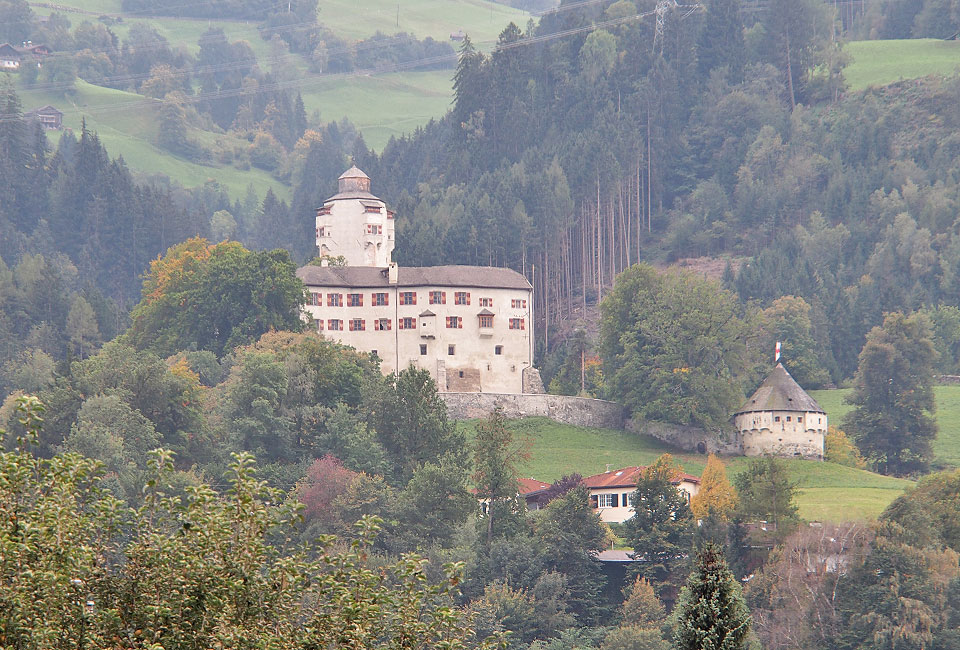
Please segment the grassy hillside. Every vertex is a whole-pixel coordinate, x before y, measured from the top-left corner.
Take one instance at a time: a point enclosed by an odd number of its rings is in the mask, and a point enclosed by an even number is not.
[[[310,75],[302,58],[293,55],[283,64],[301,78],[302,95],[308,114],[318,110],[323,121],[338,121],[346,117],[360,129],[368,146],[380,151],[391,137],[406,134],[444,114],[452,101],[451,70],[427,71],[414,70],[376,75]],[[65,111],[65,126],[76,130],[85,116],[89,127],[97,131],[112,155],[122,155],[133,170],[164,174],[189,187],[213,178],[223,184],[233,196],[240,196],[251,183],[260,196],[271,186],[280,197],[289,197],[290,190],[259,169],[241,170],[227,166],[204,166],[180,159],[156,147],[156,110],[143,104],[144,98],[133,94],[101,88],[80,82],[75,96],[69,99],[34,91],[23,91],[24,106],[28,108],[50,103]],[[447,42],[450,33],[463,29],[480,45],[492,43],[511,20],[525,27],[529,14],[488,0],[408,0],[399,4],[390,0],[368,0],[360,4],[343,0],[322,0],[317,19],[343,38],[361,39],[380,31],[391,33],[402,31]],[[147,23],[158,30],[174,46],[196,53],[198,39],[212,24],[223,28],[228,40],[246,40],[262,62],[270,55],[268,44],[261,39],[254,23],[243,21],[213,21],[125,15],[110,28],[123,40],[137,23]],[[77,10],[63,12],[75,26],[85,20],[95,21],[99,15],[121,15],[121,0],[65,0],[59,5]],[[205,144],[226,136],[196,131],[193,136]],[[36,11],[42,15],[50,10],[37,7]]]
[[[939,429],[938,436],[933,445],[935,463],[950,467],[960,467],[960,386],[956,385],[935,386],[934,391],[937,407],[936,417]],[[849,393],[849,389],[823,391],[810,391],[811,395],[816,399],[827,413],[829,421],[838,427],[843,417],[852,407],[842,400]]]
[[[122,156],[129,167],[134,171],[164,174],[188,187],[199,185],[210,179],[220,182],[234,196],[242,196],[250,183],[260,196],[271,186],[279,197],[287,197],[291,191],[264,171],[254,168],[244,171],[228,166],[212,166],[200,165],[177,157],[154,145],[157,134],[157,111],[150,101],[140,95],[93,85],[78,80],[76,93],[65,99],[61,94],[18,88],[25,111],[51,103],[64,112],[64,127],[79,132],[84,118],[90,131],[96,131],[112,157]],[[234,137],[200,132],[194,134],[198,139],[221,138],[237,143],[241,142]],[[56,133],[51,133],[50,138],[57,139]]]
[[[513,430],[531,440],[531,461],[522,474],[546,481],[552,481],[563,475],[576,472],[586,476],[625,466],[650,464],[662,453],[672,453],[688,473],[700,475],[706,462],[703,456],[675,452],[666,445],[654,439],[613,430],[584,428],[561,424],[542,418],[528,418],[511,422]],[[876,518],[890,502],[900,495],[910,482],[830,463],[796,460],[786,460],[791,476],[799,485],[798,503],[801,516],[808,520],[835,521],[867,520]],[[743,458],[725,459],[731,477],[744,469],[749,460]],[[473,424],[466,423],[468,433],[472,432]]]
[[[960,64],[960,41],[945,41],[937,39],[910,39],[908,40],[890,40],[858,41],[847,43],[843,48],[851,57],[851,61],[844,71],[844,76],[851,90],[860,90],[870,86],[879,86],[905,79],[921,77],[933,74],[955,74]]]

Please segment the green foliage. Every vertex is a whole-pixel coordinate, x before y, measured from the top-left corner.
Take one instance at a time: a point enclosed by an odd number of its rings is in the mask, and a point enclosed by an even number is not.
[[[528,445],[525,441],[516,439],[513,433],[506,425],[502,410],[498,407],[487,420],[477,425],[473,448],[473,479],[477,497],[485,506],[477,524],[485,529],[485,540],[488,551],[495,538],[515,532],[526,510],[525,505],[518,495],[519,467],[529,459]]]
[[[625,597],[622,607],[622,626],[643,629],[651,629],[660,626],[663,622],[665,614],[665,609],[656,595],[652,584],[645,578],[637,577],[632,584],[625,588]]]
[[[746,346],[750,328],[738,316],[735,300],[715,283],[685,272],[660,272],[643,263],[620,274],[612,292],[604,299],[600,349],[608,393],[640,417],[715,428],[725,423],[742,398],[741,381],[751,368],[751,355],[756,353]]]
[[[127,336],[133,345],[167,355],[192,347],[211,351],[220,356],[237,346],[251,342],[270,329],[297,331],[303,326],[299,314],[305,299],[302,282],[294,276],[295,267],[286,251],[250,252],[237,243],[207,244],[206,240],[193,239],[168,250],[167,255],[152,262],[150,272],[144,280],[142,301],[132,311],[132,324]]]
[[[742,595],[740,586],[727,566],[721,548],[709,543],[697,555],[695,567],[681,593],[677,608],[677,629],[675,637],[675,647],[679,650],[734,650],[746,647],[746,641],[750,626],[750,616]]]
[[[368,426],[377,433],[378,439],[389,455],[392,466],[392,478],[404,484],[422,464],[435,461],[448,455],[459,460],[465,453],[463,436],[447,419],[446,406],[439,396],[436,385],[428,371],[410,367],[395,375],[371,378],[364,388],[363,412]]]
[[[734,482],[738,499],[737,514],[747,521],[763,520],[775,524],[777,537],[783,538],[799,524],[798,508],[795,502],[796,484],[788,475],[783,461],[768,455],[759,459],[751,460],[746,469],[737,475]]]
[[[609,632],[600,646],[601,650],[668,650],[672,646],[663,638],[659,629],[630,626],[622,626]]]
[[[851,433],[864,456],[884,473],[904,475],[927,469],[932,456],[932,443],[937,431],[936,421],[931,416],[935,408],[932,386],[932,371],[936,353],[931,340],[929,324],[922,315],[905,316],[901,313],[891,313],[886,316],[882,327],[875,327],[870,333],[861,354],[853,392],[847,399],[856,407],[844,420],[845,429]]]
[[[633,549],[635,556],[644,559],[641,570],[644,576],[662,580],[681,562],[683,556],[690,550],[692,517],[686,498],[673,484],[679,473],[669,454],[663,454],[656,462],[644,469],[637,481],[637,488],[633,493],[631,499],[636,514],[625,522],[627,541]]]
[[[814,336],[810,314],[811,308],[804,299],[791,296],[785,296],[774,301],[770,307],[760,313],[764,329],[768,335],[767,350],[773,350],[771,343],[777,341],[781,342],[781,361],[798,383],[805,388],[819,389],[829,382],[829,376],[819,356],[824,350],[824,346],[818,344]]]
[[[474,635],[468,619],[452,605],[461,566],[445,565],[443,583],[429,582],[424,559],[411,555],[375,568],[368,563],[370,546],[379,525],[375,517],[359,523],[360,537],[347,548],[334,548],[332,536],[318,538],[313,555],[288,546],[299,508],[256,479],[250,454],[236,455],[228,473],[229,490],[220,496],[207,485],[190,486],[182,498],[169,492],[173,455],[163,450],[151,451],[143,505],[131,510],[102,491],[101,464],[70,454],[43,460],[31,456],[25,447],[37,438],[42,408],[34,398],[23,398],[19,406],[25,431],[15,452],[0,452],[0,515],[13,525],[0,529],[0,571],[5,587],[0,595],[0,643],[19,648],[80,647],[284,647],[405,648],[417,643],[429,647],[464,648]]]

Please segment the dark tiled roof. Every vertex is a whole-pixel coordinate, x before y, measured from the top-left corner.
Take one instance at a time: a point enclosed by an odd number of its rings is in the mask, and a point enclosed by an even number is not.
[[[642,466],[633,466],[591,476],[583,479],[583,483],[589,488],[611,488],[636,487],[637,482],[641,474],[646,468]],[[684,481],[700,484],[700,478],[689,474],[681,473],[677,480],[673,481],[674,485]]]
[[[494,288],[529,290],[531,286],[524,276],[509,268],[449,265],[430,267],[398,267],[398,287],[419,287],[424,286]],[[369,288],[389,287],[387,269],[374,267],[332,267],[304,266],[297,270],[297,275],[307,286],[332,287]]]
[[[21,55],[18,50],[8,43],[0,44],[0,55],[7,57],[15,57],[20,60]]]
[[[351,199],[358,199],[380,201],[382,202],[380,198],[369,192],[357,189],[353,189],[340,192],[328,198],[324,203],[340,200]]]
[[[818,403],[803,390],[786,370],[780,362],[755,392],[734,415],[751,412],[768,411],[797,411],[821,413],[825,413]]]

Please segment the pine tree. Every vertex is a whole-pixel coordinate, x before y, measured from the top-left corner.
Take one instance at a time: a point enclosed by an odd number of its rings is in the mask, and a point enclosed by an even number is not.
[[[675,636],[675,649],[680,650],[734,650],[745,648],[751,620],[741,589],[727,565],[720,547],[710,542],[697,555],[696,565],[680,595],[678,606],[678,624]]]
[[[728,67],[728,78],[735,82],[742,79],[746,53],[743,31],[743,25],[740,15],[740,0],[711,0],[708,4],[705,19],[700,34],[697,49],[698,66],[701,74],[706,78],[713,69],[724,66]]]

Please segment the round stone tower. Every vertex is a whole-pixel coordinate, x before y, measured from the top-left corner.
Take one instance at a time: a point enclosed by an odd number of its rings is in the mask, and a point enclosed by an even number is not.
[[[756,391],[733,416],[734,425],[740,435],[744,454],[750,456],[769,454],[779,456],[808,458],[822,460],[824,453],[824,436],[827,430],[827,415],[817,402],[802,389],[782,365],[778,363]]]
[[[386,207],[385,203],[370,192],[372,180],[361,170],[354,165],[338,178],[338,193],[328,199],[317,209],[316,224],[316,243],[320,257],[328,258],[343,257],[348,266],[368,266],[386,268],[391,264],[394,245],[394,213]]]

